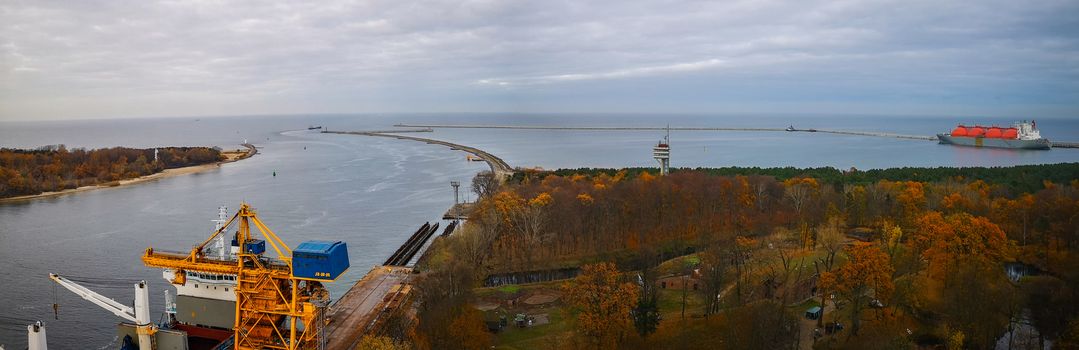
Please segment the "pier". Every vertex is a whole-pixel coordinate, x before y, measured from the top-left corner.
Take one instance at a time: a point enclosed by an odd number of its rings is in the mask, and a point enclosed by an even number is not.
[[[327,317],[329,321],[325,329],[326,349],[354,349],[363,335],[374,329],[385,316],[406,302],[411,290],[412,267],[376,266],[346,292],[338,301],[331,305]]]
[[[468,219],[468,215],[472,210],[475,203],[459,203],[456,204],[446,211],[442,218],[445,220],[457,220]]]
[[[836,134],[846,135],[880,137],[894,138],[918,140],[939,141],[936,136],[914,135],[899,134],[878,132],[851,131],[816,129],[812,129],[814,130],[809,132],[816,132]],[[805,130],[795,130],[798,131],[807,131]]]
[[[514,173],[514,169],[510,165],[500,158],[477,148],[439,140],[380,132],[360,131],[322,131],[322,133],[343,134],[368,136],[385,137],[423,142],[425,143],[442,145],[450,148],[453,150],[459,150],[467,152],[485,161],[499,180],[503,181]]]
[[[362,279],[355,284],[337,301],[329,307],[328,320],[325,331],[327,349],[354,349],[362,335],[378,331],[388,316],[397,310],[408,305],[411,301],[412,279],[414,275],[413,269],[409,264],[437,231],[440,223],[432,224],[428,222],[419,227],[382,265],[373,267]],[[450,235],[458,224],[454,220],[443,232],[440,236]]]
[[[744,128],[722,127],[645,127],[619,126],[529,126],[507,125],[472,125],[450,124],[432,124],[428,125],[404,124],[395,124],[394,127],[403,127],[426,128],[432,129],[439,128],[478,129],[509,129],[532,130],[564,130],[587,131],[664,131],[668,130],[675,131],[788,131],[784,128]]]
[[[418,252],[431,236],[436,232],[439,227],[439,222],[432,225],[429,223],[425,223],[396,251],[385,261],[383,265],[388,266],[406,266]]]

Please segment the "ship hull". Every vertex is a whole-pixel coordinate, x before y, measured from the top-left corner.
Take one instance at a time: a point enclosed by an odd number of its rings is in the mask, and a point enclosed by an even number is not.
[[[954,137],[947,134],[938,134],[937,136],[941,144],[950,144],[963,146],[995,148],[1016,149],[1046,150],[1051,148],[1051,143],[1046,139],[1027,140],[1011,139],[986,138],[982,137]]]
[[[195,325],[205,327],[213,327],[221,329],[232,329],[235,321],[235,301],[221,300],[182,295],[178,295],[176,300],[177,308],[176,318],[179,322],[190,325]]]

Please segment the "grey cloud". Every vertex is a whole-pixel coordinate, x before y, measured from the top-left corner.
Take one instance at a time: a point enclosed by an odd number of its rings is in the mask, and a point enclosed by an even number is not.
[[[865,105],[863,91],[879,91],[882,104],[894,95],[916,96],[897,110],[931,111],[938,98],[954,94],[973,96],[964,110],[968,113],[995,113],[977,102],[991,89],[1008,95],[1044,89],[1046,96],[1033,95],[1010,110],[1039,105],[1043,112],[1075,113],[1079,105],[1053,101],[1079,100],[1079,19],[1079,4],[1065,0],[1030,3],[1010,1],[698,1],[589,2],[561,1],[330,1],[315,2],[211,1],[13,1],[0,3],[0,119],[311,112],[436,111],[486,111],[523,106],[549,111],[592,110],[596,107],[566,95],[575,91],[617,100],[619,92],[646,84],[672,90],[715,89],[710,95],[694,91],[685,95],[722,96],[730,85],[762,85],[759,98],[793,110],[806,95],[825,99],[803,107],[829,113],[823,106]],[[699,97],[686,112],[759,109],[766,112],[767,106],[721,98]],[[626,110],[669,110],[672,103],[654,98],[634,98]],[[791,95],[792,88],[806,84],[831,86],[832,94]],[[951,103],[941,112],[955,112]]]

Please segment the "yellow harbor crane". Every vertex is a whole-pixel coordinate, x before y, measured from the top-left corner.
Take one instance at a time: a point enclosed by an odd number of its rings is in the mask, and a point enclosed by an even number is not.
[[[236,214],[204,241],[186,254],[155,251],[152,247],[147,249],[142,258],[146,266],[171,269],[176,273],[171,283],[181,285],[186,283],[187,272],[196,272],[235,275],[237,284],[235,288],[236,297],[234,331],[234,349],[315,349],[321,344],[322,316],[329,295],[320,282],[331,282],[348,268],[347,250],[343,242],[308,241],[301,243],[295,251],[286,244],[256,216],[255,210],[244,202]],[[223,239],[228,228],[237,222],[238,226],[232,245],[239,248],[234,258],[204,254],[204,248],[216,238]],[[264,256],[266,242],[278,253],[275,259]],[[253,238],[250,228],[253,224],[264,239]]]

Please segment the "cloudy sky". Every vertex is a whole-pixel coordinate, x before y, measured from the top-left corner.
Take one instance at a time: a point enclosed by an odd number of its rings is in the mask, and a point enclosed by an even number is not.
[[[0,0],[0,120],[311,113],[458,112],[828,113],[924,115],[1079,117],[1079,0],[990,1],[895,0],[875,1],[400,1],[272,1],[154,0],[108,1]]]

